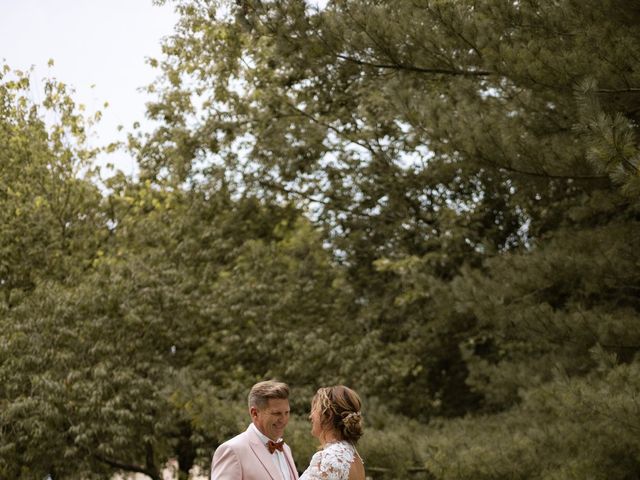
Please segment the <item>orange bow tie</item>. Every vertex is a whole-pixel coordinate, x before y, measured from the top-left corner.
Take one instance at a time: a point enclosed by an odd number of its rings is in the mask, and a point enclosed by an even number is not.
[[[283,450],[284,441],[282,440],[278,442],[274,442],[270,440],[269,440],[267,444],[267,448],[268,448],[270,453],[273,454],[275,450],[278,450],[282,452]]]

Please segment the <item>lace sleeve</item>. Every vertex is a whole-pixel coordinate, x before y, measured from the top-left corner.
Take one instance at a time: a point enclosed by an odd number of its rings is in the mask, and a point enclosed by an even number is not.
[[[348,480],[350,467],[353,460],[353,451],[341,443],[333,444],[323,450],[318,452],[313,456],[309,467],[300,478],[300,480]]]
[[[322,450],[314,454],[312,458],[309,466],[302,475],[299,480],[324,480],[328,478],[327,476],[323,476],[321,468],[322,462]]]

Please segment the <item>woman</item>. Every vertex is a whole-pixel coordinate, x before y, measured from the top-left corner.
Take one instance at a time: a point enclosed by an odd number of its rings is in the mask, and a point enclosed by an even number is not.
[[[301,475],[300,480],[365,480],[365,474],[363,462],[356,449],[355,445],[363,432],[360,398],[356,392],[344,386],[320,387],[312,401],[310,418],[312,425],[312,435],[320,441],[322,449],[313,455],[309,468]]]

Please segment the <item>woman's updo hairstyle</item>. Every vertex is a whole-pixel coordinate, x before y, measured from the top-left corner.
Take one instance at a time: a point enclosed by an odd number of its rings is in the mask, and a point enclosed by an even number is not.
[[[340,433],[343,439],[355,444],[363,433],[363,420],[361,412],[361,400],[357,393],[345,386],[339,385],[340,386],[324,387],[319,389],[313,399],[312,404],[312,409],[318,409],[320,414],[321,423],[324,428],[331,428]]]

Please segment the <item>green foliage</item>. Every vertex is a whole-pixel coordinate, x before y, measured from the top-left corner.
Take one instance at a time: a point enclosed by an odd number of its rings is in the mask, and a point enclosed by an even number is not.
[[[164,58],[151,62],[162,71],[148,113],[159,125],[155,132],[130,136],[130,148],[141,166],[140,179],[112,176],[101,192],[92,176],[92,151],[84,147],[85,124],[63,85],[48,82],[42,107],[29,101],[27,76],[0,77],[0,219],[0,309],[0,477],[53,476],[57,478],[104,478],[116,471],[141,472],[154,479],[169,459],[177,459],[182,479],[193,465],[207,470],[214,446],[246,427],[246,388],[259,379],[275,377],[291,383],[293,416],[288,438],[303,469],[316,447],[305,418],[311,396],[320,384],[347,383],[363,394],[368,430],[360,447],[370,473],[382,478],[495,479],[637,478],[638,466],[638,381],[640,264],[638,142],[640,10],[630,2],[609,0],[603,2],[336,0],[317,10],[302,0],[252,1],[181,0],[175,3],[181,16],[175,34],[164,43]],[[45,111],[56,112],[57,124],[44,122]]]
[[[101,241],[100,230],[105,225],[97,206],[101,201],[98,187],[92,183],[91,158],[97,153],[84,147],[84,122],[67,93],[64,85],[50,81],[45,84],[44,106],[34,105],[30,100],[29,76],[24,73],[10,71],[6,66],[0,76],[0,168],[2,172],[0,179],[0,219],[2,226],[0,237],[0,301],[6,309],[19,304],[24,295],[34,288],[37,281],[54,278],[60,280],[86,267],[96,246]],[[57,119],[51,126],[45,126],[44,119],[48,115]]]
[[[100,279],[96,283],[87,278],[83,286],[70,292],[45,283],[9,317],[2,357],[2,372],[5,395],[12,399],[11,408],[4,409],[2,419],[5,441],[17,458],[7,457],[9,465],[19,460],[34,473],[44,477],[50,471],[62,476],[105,472],[98,459],[113,459],[114,455],[122,461],[144,456],[144,447],[158,430],[166,430],[157,390],[161,373],[148,357],[149,343],[161,343],[142,333],[155,331],[152,321],[140,308],[122,312],[119,302],[135,292],[121,290],[126,285],[116,279],[120,272],[113,272],[111,289]],[[158,346],[154,344],[156,357],[161,354]],[[131,336],[132,330],[141,333]]]
[[[624,365],[613,368],[606,374],[599,373],[584,379],[572,379],[559,375],[542,387],[530,389],[521,405],[505,413],[447,422],[431,433],[427,466],[437,478],[449,479],[484,478],[490,479],[505,478],[577,479],[581,478],[616,479],[633,478],[628,476],[638,468],[637,450],[638,426],[636,421],[639,406],[632,400],[638,388],[638,365]]]

